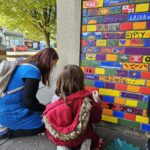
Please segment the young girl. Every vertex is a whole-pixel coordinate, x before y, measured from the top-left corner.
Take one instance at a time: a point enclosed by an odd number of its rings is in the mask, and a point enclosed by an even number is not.
[[[43,120],[45,124],[46,130],[47,135],[50,140],[58,146],[64,146],[69,148],[76,149],[80,148],[80,147],[83,142],[86,143],[90,142],[90,138],[91,140],[91,149],[93,150],[99,147],[99,137],[94,131],[92,127],[92,123],[96,123],[100,121],[101,119],[101,111],[100,100],[96,91],[92,96],[92,93],[84,89],[84,75],[80,67],[79,67],[75,65],[69,65],[65,66],[63,71],[59,76],[57,80],[57,85],[55,93],[56,93],[52,100],[53,103],[47,104],[46,109],[43,114]],[[95,100],[93,97],[94,94]],[[83,141],[88,140],[85,142]]]

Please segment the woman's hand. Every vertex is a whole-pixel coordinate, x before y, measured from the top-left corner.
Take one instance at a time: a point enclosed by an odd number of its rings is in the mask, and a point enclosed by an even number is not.
[[[101,100],[99,96],[98,91],[92,91],[92,95],[95,102],[100,102]]]

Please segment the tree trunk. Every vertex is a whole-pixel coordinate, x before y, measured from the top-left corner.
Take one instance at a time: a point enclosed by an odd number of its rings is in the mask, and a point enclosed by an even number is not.
[[[45,37],[45,40],[47,48],[50,48],[50,32],[45,31],[44,33]]]

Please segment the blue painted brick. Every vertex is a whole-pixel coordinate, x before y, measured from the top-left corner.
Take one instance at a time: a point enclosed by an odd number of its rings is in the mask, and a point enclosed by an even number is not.
[[[145,131],[150,132],[150,125],[148,124],[142,124],[141,129],[141,130]]]
[[[102,88],[104,87],[104,83],[101,81],[95,81],[95,87]]]
[[[122,68],[122,64],[119,62],[100,62],[100,66],[104,68],[114,68],[121,69]]]
[[[114,117],[123,118],[124,118],[124,112],[115,111],[114,109],[113,113]]]
[[[103,101],[107,102],[114,103],[114,97],[110,96],[103,96]]]
[[[141,72],[139,71],[129,71],[129,77],[132,78],[140,78],[141,76]]]
[[[150,39],[144,39],[144,45],[145,47],[149,47],[150,45]]]
[[[148,102],[150,99],[150,95],[144,95],[144,99],[143,97],[144,102]]]

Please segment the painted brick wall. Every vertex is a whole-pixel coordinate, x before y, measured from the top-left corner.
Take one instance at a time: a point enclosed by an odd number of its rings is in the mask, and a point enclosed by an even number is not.
[[[104,99],[102,103],[103,111],[102,120],[113,123],[144,131],[150,131],[149,120],[146,113],[147,103],[150,96],[150,11],[150,0],[84,0],[82,7],[82,22],[81,45],[81,52],[80,65],[84,72],[85,76],[85,85],[88,90],[98,90],[100,94],[104,96]]]

